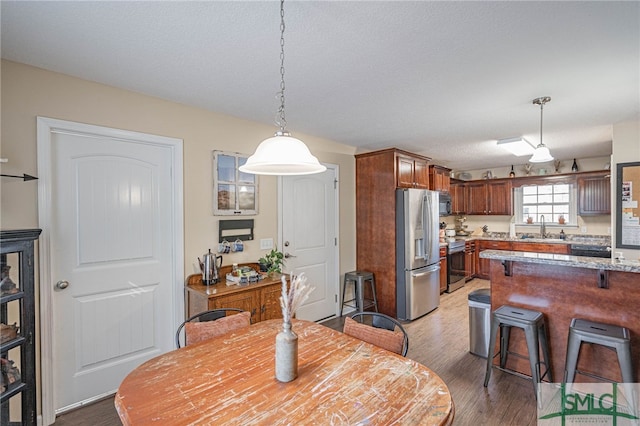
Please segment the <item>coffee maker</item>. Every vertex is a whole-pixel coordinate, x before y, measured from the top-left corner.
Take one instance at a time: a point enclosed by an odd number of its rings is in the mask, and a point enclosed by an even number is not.
[[[203,257],[203,262],[199,259],[200,268],[202,272],[202,280],[205,285],[215,284],[215,283],[219,282],[219,271],[222,265],[222,256],[217,256],[211,252],[211,249],[209,249],[207,254],[206,252]],[[216,262],[219,258],[219,264]]]

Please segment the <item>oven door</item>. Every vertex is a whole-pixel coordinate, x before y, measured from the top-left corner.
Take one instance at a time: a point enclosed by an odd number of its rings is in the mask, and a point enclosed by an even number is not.
[[[465,282],[465,256],[464,247],[460,250],[449,251],[447,261],[447,283],[448,283],[446,292],[450,293],[464,286]]]

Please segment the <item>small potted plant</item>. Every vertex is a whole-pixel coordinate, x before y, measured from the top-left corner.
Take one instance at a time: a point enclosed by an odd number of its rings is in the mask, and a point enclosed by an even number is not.
[[[560,215],[558,219],[558,223],[561,224],[565,224],[565,219],[563,215]]]
[[[529,216],[526,221],[528,224],[532,224],[533,222],[533,218],[530,216]]]
[[[275,247],[263,257],[258,260],[259,265],[262,272],[272,273],[273,272],[282,273],[282,267],[284,264],[284,257],[283,253],[277,250],[277,247]]]

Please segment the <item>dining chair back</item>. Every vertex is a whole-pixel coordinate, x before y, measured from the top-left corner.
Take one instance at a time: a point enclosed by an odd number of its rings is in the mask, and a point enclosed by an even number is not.
[[[184,346],[202,341],[250,325],[250,312],[235,308],[220,308],[206,311],[196,314],[187,319],[178,327],[175,338],[177,348],[181,348],[181,335],[184,334]]]
[[[407,332],[399,321],[387,315],[381,313],[364,311],[357,313],[349,317],[345,318],[345,322],[343,332],[359,339],[404,356],[408,353],[409,339]]]

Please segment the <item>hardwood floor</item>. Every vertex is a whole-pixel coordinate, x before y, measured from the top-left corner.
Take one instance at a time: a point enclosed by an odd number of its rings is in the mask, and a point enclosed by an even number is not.
[[[440,307],[428,315],[404,325],[410,337],[409,357],[429,367],[447,383],[456,407],[454,425],[536,425],[536,405],[531,381],[494,369],[488,388],[483,387],[486,360],[469,353],[468,316],[468,293],[473,290],[490,286],[487,280],[474,279],[461,289],[451,294],[444,293],[441,297]],[[94,426],[121,425],[113,404],[113,398],[109,398],[60,416],[55,421],[55,426],[77,426],[90,424]],[[343,319],[337,317],[322,324],[338,330],[342,329]]]

